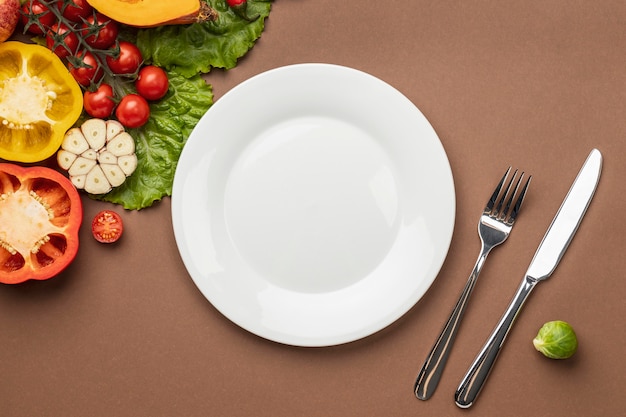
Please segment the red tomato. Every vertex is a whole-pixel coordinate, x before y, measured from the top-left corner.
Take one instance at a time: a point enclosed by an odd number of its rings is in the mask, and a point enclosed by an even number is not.
[[[75,33],[66,25],[63,23],[55,23],[47,33],[46,40],[47,47],[53,51],[58,57],[64,58],[76,52],[79,46],[79,40]]]
[[[22,5],[21,12],[22,10],[22,22],[28,32],[35,34],[41,35],[56,22],[56,16],[48,9],[48,7],[37,0],[32,1],[28,1]],[[43,26],[44,30],[41,30]]]
[[[137,128],[143,126],[148,121],[150,114],[150,110],[148,102],[141,96],[137,94],[129,94],[121,99],[116,109],[115,114],[120,123],[126,127],[131,128]]]
[[[114,95],[112,87],[109,84],[103,83],[94,91],[85,91],[83,103],[85,110],[89,115],[96,118],[105,119],[110,117],[115,107]]]
[[[96,49],[107,49],[114,45],[118,35],[119,30],[118,23],[104,15],[99,13],[95,13],[86,18],[81,27],[81,32],[87,44]]]
[[[110,210],[102,210],[94,218],[92,222],[92,234],[97,241],[103,243],[112,243],[118,240],[121,236],[123,232],[123,222],[119,214]]]
[[[126,41],[119,41],[119,56],[115,57],[107,55],[106,60],[107,63],[112,72],[116,74],[133,74],[137,71],[143,60],[143,58],[139,49],[136,45]]]
[[[71,61],[68,64],[68,69],[77,82],[83,86],[89,86],[92,82],[96,83],[103,77],[103,70],[98,64],[98,62],[92,53],[88,51],[82,51],[75,57],[81,65],[73,65]]]
[[[65,18],[73,22],[81,22],[82,18],[86,18],[92,14],[93,9],[86,0],[73,0],[69,2],[61,0],[57,2],[57,6],[62,13]]]
[[[167,93],[169,86],[168,78],[166,73],[162,68],[152,65],[148,65],[141,68],[138,75],[138,78],[135,83],[136,89],[139,94],[148,100],[159,100]]]

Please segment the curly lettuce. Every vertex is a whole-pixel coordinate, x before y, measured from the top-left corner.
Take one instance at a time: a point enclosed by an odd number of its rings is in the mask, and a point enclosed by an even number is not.
[[[245,20],[238,16],[229,8],[224,0],[210,0],[206,1],[218,12],[218,19],[213,22],[182,26],[178,25],[164,26],[139,31],[137,37],[137,43],[143,54],[145,60],[157,65],[177,72],[188,77],[200,73],[209,73],[212,67],[230,69],[236,66],[238,59],[245,55],[253,46],[264,30],[265,18],[269,16],[271,5],[271,0],[248,0],[248,11],[250,15],[260,14],[259,18],[251,22]]]

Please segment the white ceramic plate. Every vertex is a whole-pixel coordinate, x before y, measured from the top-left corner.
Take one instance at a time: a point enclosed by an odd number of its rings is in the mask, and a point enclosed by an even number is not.
[[[450,166],[437,134],[419,110],[397,90],[377,78],[357,70],[329,64],[301,64],[274,69],[247,80],[216,101],[191,134],[181,155],[173,184],[172,209],[174,233],[183,262],[199,290],[225,316],[244,329],[269,340],[297,346],[328,346],[354,341],[381,330],[403,315],[421,298],[436,277],[449,249],[455,218],[455,192]]]

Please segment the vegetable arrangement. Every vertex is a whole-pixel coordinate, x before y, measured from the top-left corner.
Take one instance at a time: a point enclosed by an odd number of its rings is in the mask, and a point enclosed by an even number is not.
[[[264,19],[270,14],[271,0],[251,0],[244,2],[249,20],[240,16],[225,0],[191,1],[148,0],[141,2],[66,0],[26,0],[21,6],[23,30],[37,43],[45,45],[59,56],[83,91],[83,111],[81,120],[91,117],[106,120],[115,119],[122,123],[135,142],[135,151],[138,163],[135,172],[121,185],[104,194],[90,196],[136,210],[148,207],[165,196],[171,195],[172,183],[178,157],[190,132],[213,102],[212,87],[201,77],[213,68],[231,69],[254,44],[264,30]],[[164,24],[168,22],[189,22],[185,16],[196,12],[189,11],[193,2],[200,23],[186,24]],[[112,18],[116,11],[127,16],[125,23]],[[47,156],[37,155],[31,162],[43,161]],[[149,5],[149,11],[144,10],[143,5]]]
[[[171,194],[174,175],[180,153],[191,131],[213,102],[212,88],[202,77],[213,68],[232,69],[260,37],[271,8],[271,0],[234,1],[230,0],[145,0],[140,2],[83,0],[0,0],[0,283],[16,283],[31,279],[47,279],[57,274],[73,260],[78,249],[77,232],[82,222],[81,190],[92,198],[117,204],[128,210],[141,210]],[[96,240],[109,243],[118,239],[123,229],[121,218],[116,212],[98,214],[91,225]],[[31,42],[8,40],[17,28],[30,37]],[[43,230],[32,230],[32,221],[45,226]],[[51,159],[59,169],[48,168]]]

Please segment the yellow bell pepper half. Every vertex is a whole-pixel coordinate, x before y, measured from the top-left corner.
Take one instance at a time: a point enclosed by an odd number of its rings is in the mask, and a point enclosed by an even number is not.
[[[61,60],[51,51],[43,46],[15,41],[0,43],[0,159],[29,163],[42,161],[53,155],[61,145],[66,131],[78,120],[83,108],[83,98],[82,91]]]

